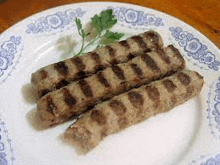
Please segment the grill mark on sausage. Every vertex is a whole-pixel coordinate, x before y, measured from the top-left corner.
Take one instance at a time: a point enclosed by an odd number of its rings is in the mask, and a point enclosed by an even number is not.
[[[121,117],[123,118],[119,118],[118,121],[119,128],[121,129],[125,128],[128,124],[127,118],[125,117]]]
[[[146,90],[149,98],[150,99],[155,102],[158,103],[160,99],[160,94],[158,90],[155,86],[146,86]]]
[[[146,48],[144,51],[144,53],[147,53],[153,51],[149,48]]]
[[[115,65],[119,63],[117,59],[112,59],[112,61],[110,63],[111,65]]]
[[[45,95],[51,91],[48,89],[42,89],[44,90],[40,90],[38,93],[39,97],[41,97]]]
[[[131,67],[136,75],[140,78],[143,78],[143,73],[140,67],[136,64],[132,63],[131,66]]]
[[[144,100],[141,94],[137,92],[133,91],[129,92],[128,93],[128,98],[131,103],[133,107],[138,108],[142,107],[144,102]]]
[[[54,69],[58,71],[59,73],[59,74],[63,75],[67,75],[68,73],[68,67],[64,64],[66,63],[62,61],[54,64]]]
[[[116,52],[111,46],[107,45],[106,48],[107,49],[108,49],[109,54],[111,57],[115,57],[115,52]]]
[[[191,78],[186,74],[182,72],[180,72],[177,76],[177,77],[182,84],[186,86],[190,84],[191,80]]]
[[[163,83],[163,84],[169,93],[171,93],[175,90],[177,86],[173,83],[174,82],[168,79],[165,80],[161,82]]]
[[[130,49],[130,46],[126,40],[123,40],[118,43],[123,47],[127,49]]]
[[[97,52],[91,52],[90,55],[92,60],[95,62],[96,66],[101,64],[100,56],[99,55]]]
[[[56,88],[57,89],[59,89],[63,87],[68,85],[70,83],[66,80],[61,80],[61,81],[57,83]]]
[[[104,76],[102,72],[101,72],[97,73],[97,75],[98,81],[106,87],[110,87],[110,85],[106,78]]]
[[[172,45],[168,45],[169,48],[172,49],[175,54],[179,59],[183,60],[183,58],[178,49],[176,48]]]
[[[74,64],[79,71],[81,71],[85,69],[85,66],[82,61],[81,57],[75,57],[71,58],[72,63]]]
[[[95,71],[97,71],[97,72],[102,70],[106,68],[104,65],[100,64],[101,65],[96,65],[95,67]]]
[[[117,77],[122,80],[125,80],[124,72],[119,66],[115,65],[114,65],[110,68],[112,68],[112,70]]]
[[[169,45],[168,48],[169,48],[173,51],[177,58],[179,58],[182,62],[181,68],[184,68],[185,66],[185,61],[183,57],[180,53],[179,50],[172,45]]]
[[[148,38],[149,41],[151,42],[158,48],[159,47],[158,43],[159,45],[159,37],[158,36],[155,32],[151,31],[147,31],[149,32],[145,32],[144,35],[147,39]]]
[[[81,70],[82,71],[79,71],[76,75],[78,76],[75,76],[79,79],[82,79],[86,77],[86,72]]]
[[[46,98],[47,102],[47,111],[52,114],[54,115],[54,110],[57,108],[54,103],[51,97],[49,96]]]
[[[56,84],[55,89],[59,89],[63,87],[69,85],[67,84],[71,83],[66,80],[62,80]],[[42,89],[44,90],[40,90],[38,94],[39,94],[39,97],[41,97],[54,90],[52,89]]]
[[[72,96],[67,88],[63,88],[62,91],[63,91],[63,95],[65,103],[70,107],[74,106],[76,103],[77,102],[76,99]]]
[[[144,62],[145,62],[148,67],[150,67],[151,70],[156,71],[160,71],[160,69],[152,58],[146,53],[147,54],[142,54],[141,57]]]
[[[158,53],[160,57],[165,63],[170,64],[170,59],[169,58],[164,51],[164,49],[160,49],[162,48],[158,49],[157,48],[157,53]]]
[[[84,80],[80,80],[79,83],[81,89],[83,93],[86,97],[93,97],[93,93],[91,89],[89,84]]]
[[[94,121],[95,121],[100,125],[105,125],[107,123],[107,119],[106,115],[101,112],[101,110],[92,110],[91,114],[90,115],[91,119]]]
[[[125,114],[127,109],[126,108],[124,104],[120,101],[116,100],[112,100],[109,104],[109,105],[113,111],[117,116],[121,116]]]
[[[142,37],[140,36],[134,36],[130,38],[135,41],[137,44],[138,42],[139,47],[144,51],[148,48],[146,43],[144,41]]]
[[[137,56],[131,53],[130,52],[127,56],[127,59],[130,60],[134,58],[135,57]]]
[[[39,73],[41,77],[41,80],[43,80],[47,78],[48,76],[48,72],[43,69],[39,71],[41,72]]]
[[[200,79],[204,79],[203,78],[198,72],[195,72],[196,76]]]

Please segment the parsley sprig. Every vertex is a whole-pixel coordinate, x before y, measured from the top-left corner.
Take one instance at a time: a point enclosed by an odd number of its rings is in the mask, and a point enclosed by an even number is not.
[[[97,43],[98,47],[112,43],[124,36],[124,34],[123,33],[113,32],[109,30],[112,27],[117,23],[117,19],[113,16],[112,11],[112,9],[108,9],[110,10],[105,10],[100,13],[100,15],[94,15],[91,19],[92,26],[94,27],[96,31],[96,35],[89,43],[85,44],[85,41],[86,37],[90,35],[90,33],[86,33],[82,26],[81,20],[78,18],[75,19],[75,21],[79,35],[82,37],[82,44],[80,49],[76,56],[82,54],[87,48],[95,43]]]
[[[82,37],[82,43],[80,51],[75,55],[80,55],[83,51],[84,49],[85,39],[89,34],[88,33],[86,34],[84,30],[82,28],[82,24],[80,19],[78,18],[75,19],[75,23],[76,23],[79,35]]]

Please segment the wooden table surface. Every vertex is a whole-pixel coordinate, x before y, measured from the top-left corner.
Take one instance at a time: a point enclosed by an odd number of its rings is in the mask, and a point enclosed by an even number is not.
[[[185,1],[177,0],[126,0],[122,1],[118,0],[113,0],[116,2],[122,2],[135,4],[158,10],[171,15],[185,22],[195,28],[202,33],[207,37],[220,49],[220,0],[183,0]],[[93,0],[80,0],[82,1],[76,0],[0,0],[0,34],[9,27],[23,19],[31,15],[44,10],[61,5],[79,2],[87,2]]]

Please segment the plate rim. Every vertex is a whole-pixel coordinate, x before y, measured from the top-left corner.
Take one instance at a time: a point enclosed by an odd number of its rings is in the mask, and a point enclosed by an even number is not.
[[[70,6],[76,6],[82,4],[84,5],[89,4],[103,4],[103,6],[108,6],[108,4],[117,5],[115,6],[119,5],[117,4],[124,5],[122,4],[127,5],[135,7],[142,8],[144,10],[149,9],[153,11],[154,12],[160,13],[166,17],[174,19],[175,21],[179,21],[186,26],[194,31],[195,31],[199,34],[198,35],[203,37],[208,43],[206,44],[211,45],[215,48],[215,49],[219,51],[219,48],[210,40],[198,30],[193,27],[192,26],[177,18],[169,14],[159,11],[158,10],[143,6],[134,4],[119,2],[101,1],[99,1],[94,2],[81,2],[73,3],[62,5],[61,5],[54,7],[41,11],[38,12],[23,19],[13,25],[1,33],[0,37],[4,36],[5,35],[9,32],[15,30],[13,29],[20,25],[21,24],[25,23],[28,20],[33,17],[33,18],[36,17],[41,14],[49,12],[56,9],[63,8]]]
[[[89,1],[87,2],[78,2],[74,3],[74,2],[68,4],[60,5],[45,9],[46,10],[40,11],[39,11],[33,14],[26,17],[25,17],[12,25],[3,31],[0,35],[0,37],[4,35],[11,30],[13,30],[15,27],[33,17],[35,17],[39,15],[50,11],[50,10],[54,10],[60,8],[76,5],[76,6],[82,4],[82,5],[91,4],[101,4],[105,5],[107,3],[109,4],[130,5],[134,7],[145,8],[145,9],[149,9],[151,10],[159,13],[172,18],[173,19],[177,21],[179,21],[192,29],[198,33],[202,36],[214,46],[215,48],[219,50],[219,54],[220,53],[220,49],[216,46],[216,44],[211,41],[207,36],[203,34],[198,30],[191,25],[190,25],[184,21],[168,13],[163,12],[153,8],[150,8],[146,6],[142,6],[137,4],[120,2],[106,1],[93,1],[89,2]]]

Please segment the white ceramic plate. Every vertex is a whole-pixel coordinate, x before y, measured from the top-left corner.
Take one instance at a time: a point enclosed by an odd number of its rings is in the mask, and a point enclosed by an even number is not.
[[[1,114],[0,119],[0,165],[47,165],[51,164],[58,165],[68,165],[72,164],[83,165],[131,165],[135,164],[144,165],[169,165],[174,164],[187,165],[191,164],[210,165],[220,165],[220,159],[220,56],[218,48],[199,32],[188,25],[166,14],[147,8],[128,4],[118,3],[106,3],[97,2],[95,3],[80,3],[63,6],[51,9],[32,16],[22,21],[5,31],[0,37],[0,110]],[[48,64],[67,58],[67,53],[70,43],[65,45],[62,50],[58,50],[57,42],[60,38],[68,35],[76,41],[80,39],[73,20],[77,16],[82,20],[82,24],[85,25],[93,15],[99,13],[106,8],[112,8],[118,23],[111,30],[126,33],[125,38],[131,35],[140,33],[147,30],[153,29],[160,33],[164,41],[165,46],[171,43],[180,50],[187,62],[187,68],[193,70],[197,71],[204,76],[205,84],[200,95],[184,104],[177,107],[167,113],[158,115],[116,134],[110,136],[100,143],[100,145],[84,156],[77,154],[74,147],[63,142],[62,135],[65,130],[72,122],[69,122],[47,130],[39,130],[33,124],[36,105],[31,99],[31,92],[29,89],[31,73]]]

